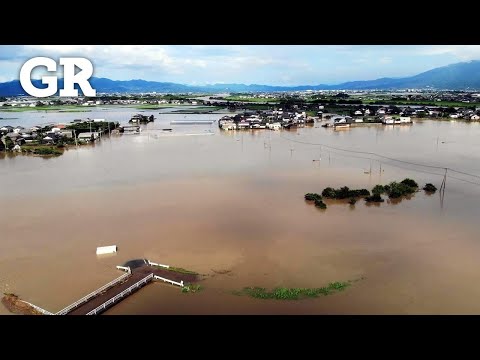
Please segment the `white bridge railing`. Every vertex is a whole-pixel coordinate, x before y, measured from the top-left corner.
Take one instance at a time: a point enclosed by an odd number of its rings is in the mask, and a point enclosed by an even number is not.
[[[56,315],[65,315],[78,306],[83,303],[94,297],[105,290],[118,283],[122,281],[130,276],[131,272],[130,268],[128,268],[128,272],[117,278],[105,285],[91,293],[87,295],[75,302],[56,313]]]
[[[130,273],[131,271],[130,267],[118,266],[116,266],[117,269],[125,271]]]
[[[22,300],[21,301],[29,305],[35,309],[36,310],[40,312],[45,315],[54,315],[54,314],[29,302]]]
[[[172,280],[167,279],[156,275],[154,275],[154,279],[157,280],[161,280],[165,282],[171,283],[172,285],[176,285],[182,287],[184,287],[183,279],[181,282],[176,282]]]
[[[145,284],[152,279],[154,275],[153,274],[149,274],[149,275],[139,281],[133,285],[123,291],[117,295],[96,308],[85,315],[95,315],[101,311],[106,309],[109,305],[122,298],[127,294],[131,293],[133,289],[140,287],[143,284]]]
[[[167,268],[171,268],[170,267],[169,265],[165,265],[149,261],[148,259],[147,261],[150,266],[155,266]]]

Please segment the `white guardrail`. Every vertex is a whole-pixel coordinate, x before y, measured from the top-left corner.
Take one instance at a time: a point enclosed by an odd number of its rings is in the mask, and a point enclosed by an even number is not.
[[[172,280],[167,279],[156,275],[154,275],[154,279],[159,280],[161,280],[165,282],[171,283],[172,285],[176,285],[182,287],[184,287],[183,279],[181,282],[176,282]]]
[[[149,261],[148,259],[147,261],[150,266],[155,266],[167,268],[171,268],[170,267],[169,265],[165,265]]]
[[[142,283],[146,283],[153,278],[154,275],[152,273],[147,276],[128,288],[123,291],[114,297],[104,303],[88,313],[85,315],[96,315],[100,310],[104,310],[111,304],[125,296],[128,292],[129,293],[135,288],[139,287]]]
[[[35,309],[36,310],[40,312],[45,315],[54,315],[54,314],[29,302],[22,300],[21,301],[29,305]]]
[[[56,315],[65,315],[78,306],[83,303],[94,297],[98,294],[110,287],[120,282],[126,278],[130,276],[131,272],[130,268],[128,268],[128,272],[117,278],[105,285],[91,293],[87,295],[75,302],[56,313]]]
[[[131,269],[128,267],[120,266],[116,266],[117,269],[129,272],[131,272]]]

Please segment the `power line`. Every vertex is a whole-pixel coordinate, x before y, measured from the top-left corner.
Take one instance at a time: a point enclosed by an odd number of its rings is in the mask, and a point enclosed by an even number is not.
[[[281,133],[279,136],[284,139],[290,141],[299,143],[307,145],[322,146],[332,149],[336,150],[341,151],[352,153],[362,154],[374,156],[392,161],[397,162],[403,163],[415,166],[446,170],[447,169],[453,172],[473,177],[480,179],[479,175],[472,174],[462,171],[446,167],[431,165],[422,164],[409,161],[401,160],[382,155],[375,153],[356,150],[346,149],[332,146],[321,143],[315,143],[292,139],[284,136]]]

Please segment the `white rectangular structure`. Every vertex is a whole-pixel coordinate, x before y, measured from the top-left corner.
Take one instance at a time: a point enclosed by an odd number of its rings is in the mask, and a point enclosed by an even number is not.
[[[104,254],[116,253],[117,251],[117,246],[115,245],[111,245],[113,246],[109,246],[97,247],[96,253],[97,255]]]

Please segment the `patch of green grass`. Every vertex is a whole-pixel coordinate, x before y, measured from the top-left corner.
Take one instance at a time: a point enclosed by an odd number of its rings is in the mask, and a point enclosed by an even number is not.
[[[248,97],[244,98],[237,96],[229,96],[222,99],[225,100],[231,101],[248,102],[273,103],[277,102],[281,99],[277,98],[268,98]]]
[[[58,156],[63,154],[63,151],[58,149],[56,146],[44,145],[35,145],[25,144],[21,146],[24,153],[28,153],[36,155],[47,156]]]
[[[203,289],[200,285],[196,284],[188,284],[183,287],[182,288],[182,293],[195,293]]]
[[[217,106],[197,106],[193,109],[187,109],[173,110],[172,113],[191,114],[204,114],[225,109],[225,107]]]
[[[166,268],[162,267],[162,269],[165,269],[169,271],[185,274],[198,275],[199,275],[198,273],[193,271],[187,270],[183,268],[176,267],[172,267]]]
[[[476,102],[465,103],[461,102],[449,101],[440,101],[418,100],[397,100],[379,99],[371,100],[363,99],[362,102],[364,104],[375,104],[376,102],[380,102],[385,105],[406,105],[404,106],[415,105],[437,106],[444,107],[454,107],[479,106],[480,104]]]
[[[240,296],[245,295],[255,298],[262,299],[291,300],[298,300],[306,298],[314,298],[321,295],[325,296],[333,294],[337,292],[345,290],[353,282],[350,280],[346,282],[333,282],[324,287],[316,288],[292,288],[278,287],[268,291],[266,288],[258,287],[246,287],[240,291],[234,291],[233,293]]]
[[[178,105],[177,103],[176,105],[170,104],[143,104],[135,106],[136,109],[151,109],[149,110],[161,109],[170,108]]]
[[[61,111],[64,112],[86,112],[91,111],[92,107],[88,107],[73,105],[62,105],[58,106],[53,106],[23,107],[0,107],[0,111],[11,112],[29,112],[27,111],[33,112],[37,111],[38,112],[48,111],[57,112]]]

